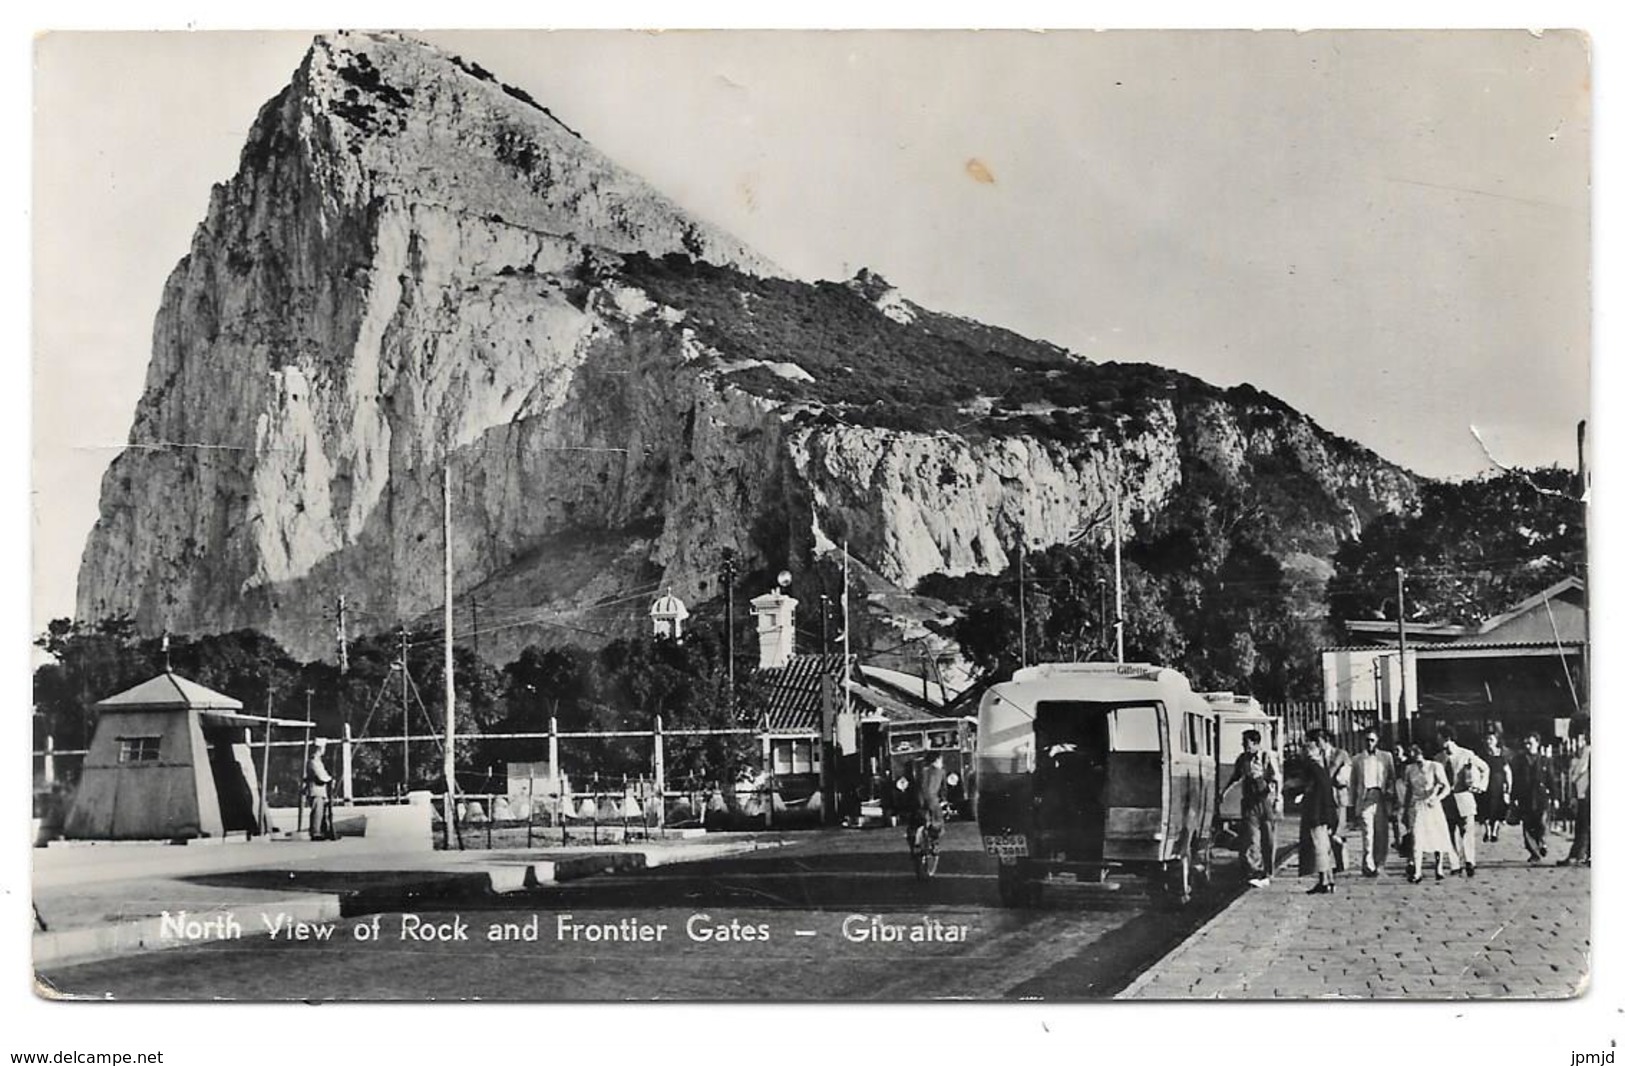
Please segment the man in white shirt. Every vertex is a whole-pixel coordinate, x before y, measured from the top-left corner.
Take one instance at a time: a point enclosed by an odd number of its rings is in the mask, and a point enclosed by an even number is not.
[[[1574,838],[1569,855],[1556,865],[1564,866],[1575,864],[1590,866],[1590,808],[1589,785],[1590,757],[1589,738],[1586,731],[1577,731],[1574,737],[1575,750],[1572,754],[1567,774],[1575,806]]]
[[[1452,790],[1445,803],[1445,811],[1453,844],[1461,858],[1468,878],[1476,875],[1476,795],[1487,787],[1489,774],[1488,765],[1476,754],[1456,744],[1454,730],[1447,724],[1437,730],[1442,747],[1441,759]]]
[[[1379,748],[1380,736],[1375,729],[1366,731],[1363,750],[1352,758],[1351,796],[1362,830],[1362,873],[1368,877],[1375,877],[1380,873],[1386,861],[1389,844],[1389,825],[1394,807],[1393,801],[1396,793],[1396,775],[1392,754]]]

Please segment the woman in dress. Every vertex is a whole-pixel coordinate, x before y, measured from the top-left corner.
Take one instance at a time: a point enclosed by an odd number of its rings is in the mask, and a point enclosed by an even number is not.
[[[1406,747],[1406,762],[1398,783],[1398,795],[1404,825],[1410,840],[1408,879],[1412,884],[1420,882],[1423,859],[1428,852],[1433,853],[1435,879],[1443,880],[1446,861],[1454,872],[1456,861],[1442,804],[1443,798],[1450,794],[1450,784],[1444,768],[1437,762],[1424,758],[1420,744],[1413,742]]]
[[[1478,797],[1478,813],[1483,826],[1483,838],[1485,842],[1498,841],[1500,828],[1508,813],[1511,791],[1511,778],[1507,755],[1503,750],[1499,734],[1493,730],[1486,735],[1484,761],[1489,767],[1488,785],[1483,795]]]
[[[1312,740],[1307,747],[1306,779],[1300,818],[1308,830],[1314,858],[1314,871],[1317,876],[1317,884],[1308,890],[1309,894],[1326,894],[1335,892],[1335,869],[1330,836],[1338,823],[1338,811],[1334,785],[1328,770],[1325,745]]]

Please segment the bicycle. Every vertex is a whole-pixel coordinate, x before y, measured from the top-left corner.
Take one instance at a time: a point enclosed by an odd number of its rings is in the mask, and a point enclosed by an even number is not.
[[[924,881],[935,875],[940,859],[939,846],[941,827],[921,822],[912,828],[908,837],[909,850],[917,878]]]

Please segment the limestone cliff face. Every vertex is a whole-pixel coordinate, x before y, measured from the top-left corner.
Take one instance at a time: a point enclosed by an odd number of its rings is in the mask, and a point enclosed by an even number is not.
[[[632,375],[674,341],[622,333],[613,294],[569,292],[570,275],[590,253],[632,250],[694,254],[764,274],[775,269],[732,238],[686,215],[525,98],[473,65],[403,38],[343,35],[317,41],[287,89],[262,109],[233,182],[217,188],[188,255],[170,277],[154,330],[153,355],[130,443],[104,478],[102,514],[85,552],[80,579],[80,614],[132,613],[143,626],[202,631],[256,623],[304,650],[328,644],[312,618],[346,585],[377,618],[410,617],[438,601],[440,466],[450,457],[459,512],[458,561],[474,574],[506,562],[552,531],[585,524],[618,526],[661,496],[642,467],[644,428],[660,434],[665,413],[647,428],[616,421],[632,383],[582,368],[616,357]]]
[[[858,301],[889,330],[912,330],[960,354],[1025,345],[1023,357],[1062,375],[1085,365],[1055,349],[914,307],[875,278],[837,294],[792,281],[744,245],[681,210],[597,152],[540,106],[475,65],[398,36],[344,35],[317,40],[288,87],[261,111],[232,182],[217,188],[188,255],[170,276],[154,328],[152,359],[127,449],[111,465],[79,575],[79,615],[132,614],[142,629],[200,633],[255,625],[303,656],[332,654],[331,606],[345,592],[353,630],[383,629],[434,611],[441,601],[441,484],[450,469],[459,628],[479,600],[486,653],[501,659],[528,643],[599,639],[641,629],[648,598],[667,584],[692,601],[715,597],[714,574],[725,548],[738,552],[747,569],[802,564],[839,538],[886,579],[906,588],[927,573],[999,572],[1022,531],[1034,545],[1101,536],[1112,471],[1106,450],[1086,435],[887,428],[882,417],[834,418],[830,369],[790,345],[749,360],[718,348],[718,306],[753,313],[755,290]],[[1244,404],[1153,402],[1117,452],[1131,525],[1163,511],[1194,465],[1245,480],[1260,461],[1288,468],[1309,493],[1332,503],[1304,523],[1302,551],[1323,556],[1368,515],[1399,505],[1414,491],[1404,473],[1331,440],[1301,416],[1248,419]],[[720,271],[703,301],[665,297],[628,265],[677,255]]]

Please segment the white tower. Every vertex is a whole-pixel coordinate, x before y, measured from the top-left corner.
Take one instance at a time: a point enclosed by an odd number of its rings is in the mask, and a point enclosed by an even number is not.
[[[779,588],[751,600],[752,614],[757,618],[760,650],[759,669],[784,668],[795,653],[794,640],[794,611],[799,602],[782,591],[789,583],[789,573],[779,574]]]
[[[682,637],[682,624],[689,614],[685,604],[668,590],[666,594],[655,600],[650,611],[656,637],[666,637],[680,641]]]

